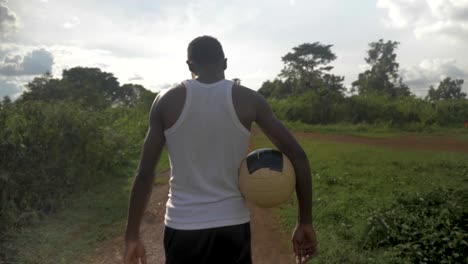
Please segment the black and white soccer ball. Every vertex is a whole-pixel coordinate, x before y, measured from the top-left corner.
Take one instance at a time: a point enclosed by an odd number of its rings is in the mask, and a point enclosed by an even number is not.
[[[256,150],[248,154],[242,163],[239,172],[239,186],[242,194],[248,201],[260,207],[268,208],[273,207],[285,202],[289,199],[295,188],[296,179],[294,169],[291,162],[286,155],[279,151],[274,149],[265,148]]]

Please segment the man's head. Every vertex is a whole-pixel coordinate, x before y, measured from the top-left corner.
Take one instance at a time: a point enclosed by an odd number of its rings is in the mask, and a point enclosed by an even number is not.
[[[191,72],[197,75],[202,71],[208,72],[215,71],[224,71],[227,66],[227,61],[225,58],[222,46],[220,42],[216,38],[209,36],[200,36],[191,41],[188,46],[187,53],[187,63]]]

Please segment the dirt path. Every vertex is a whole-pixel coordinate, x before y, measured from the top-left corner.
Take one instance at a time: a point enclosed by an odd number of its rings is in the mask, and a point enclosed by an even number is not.
[[[252,248],[253,254],[253,262],[256,264],[283,264],[294,263],[289,243],[289,234],[285,234],[278,225],[278,216],[272,209],[263,209],[253,206],[249,206],[251,211]],[[337,142],[363,144],[382,147],[387,147],[403,149],[433,150],[468,153],[468,142],[458,141],[453,139],[440,137],[424,137],[408,136],[396,138],[370,138],[348,135],[318,134],[320,133],[293,133],[297,138],[312,138]],[[163,238],[164,218],[166,201],[169,188],[168,184],[160,185],[154,187],[148,208],[144,216],[141,228],[147,251],[149,263],[158,264],[164,264]],[[97,249],[94,256],[88,263],[97,264],[109,264],[122,263],[123,243],[123,236],[121,236],[105,242],[103,246]],[[169,177],[167,173],[162,177]]]
[[[284,233],[278,225],[278,216],[270,209],[263,209],[252,206],[249,206],[251,211],[251,225],[252,239],[253,263],[258,264],[284,264],[293,263],[292,252],[289,248],[289,235]],[[147,252],[148,258],[148,263],[155,264],[164,264],[163,238],[164,218],[166,201],[169,188],[168,184],[160,185],[154,187],[149,205],[143,219],[141,229]],[[109,241],[104,242],[103,246],[96,250],[93,258],[87,263],[98,264],[110,264],[123,263],[122,259],[123,249],[123,236],[119,236]],[[163,177],[168,177],[167,173]]]
[[[332,141],[336,142],[349,143],[363,144],[382,147],[387,147],[401,149],[426,150],[441,151],[455,152],[468,153],[468,141],[461,141],[440,136],[426,136],[422,137],[412,136],[405,136],[393,138],[377,138],[363,137],[350,135],[328,134],[297,132],[293,134],[299,138],[312,138]]]

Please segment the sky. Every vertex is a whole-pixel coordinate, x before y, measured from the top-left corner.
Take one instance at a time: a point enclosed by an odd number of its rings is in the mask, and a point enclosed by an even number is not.
[[[345,85],[349,86],[366,67],[365,58],[369,43],[380,39],[398,41],[397,60],[400,65],[400,74],[416,95],[425,96],[429,87],[446,77],[468,79],[468,0],[329,0],[325,1],[305,0],[221,0],[217,1],[205,0],[191,1],[173,0],[0,0],[0,97],[7,95],[14,98],[21,94],[26,83],[45,72],[50,71],[56,77],[60,77],[63,70],[77,66],[98,67],[115,75],[121,84],[128,83],[141,84],[153,91],[166,89],[191,77],[185,62],[187,45],[194,38],[201,35],[210,35],[220,39],[228,60],[227,79],[240,78],[243,85],[255,90],[259,89],[264,81],[274,79],[284,66],[280,58],[300,44],[316,42],[333,45],[332,50],[337,56],[332,73],[345,77]],[[462,88],[468,93],[468,83]]]

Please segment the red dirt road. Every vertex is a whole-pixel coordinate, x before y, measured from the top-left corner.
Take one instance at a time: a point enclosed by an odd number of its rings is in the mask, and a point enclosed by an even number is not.
[[[289,244],[289,234],[285,234],[278,225],[278,218],[272,209],[263,209],[249,205],[251,214],[252,249],[253,263],[258,264],[281,264],[294,263],[294,259]],[[151,198],[143,219],[141,227],[141,232],[146,247],[148,259],[148,263],[155,264],[164,264],[163,235],[165,207],[169,188],[168,184],[154,186]],[[110,264],[123,263],[123,235],[103,243],[105,244],[96,250],[95,255],[86,263],[101,264]],[[164,177],[168,177],[167,173]]]

